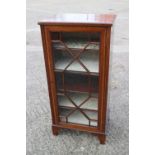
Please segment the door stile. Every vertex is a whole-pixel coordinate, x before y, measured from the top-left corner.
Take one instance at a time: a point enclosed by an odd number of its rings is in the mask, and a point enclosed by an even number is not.
[[[59,120],[58,113],[57,96],[56,98],[57,95],[56,90],[55,78],[53,59],[52,54],[51,41],[50,36],[50,32],[45,26],[44,32],[45,30],[45,37],[46,43],[45,41],[46,50],[44,52],[46,56],[46,61],[47,61],[46,65],[48,71],[49,91],[50,101],[51,111],[53,114],[52,113],[52,118],[53,124],[58,124]]]

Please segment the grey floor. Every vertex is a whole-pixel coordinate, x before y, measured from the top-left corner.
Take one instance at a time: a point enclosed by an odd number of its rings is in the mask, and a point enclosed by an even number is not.
[[[122,0],[117,1],[113,0],[100,0],[98,1],[94,0],[90,1],[74,0],[28,0],[27,3],[27,155],[67,155],[71,154],[80,155],[94,154],[101,155],[128,155],[128,85],[128,0]],[[96,136],[87,133],[67,130],[62,130],[57,138],[51,134],[51,120],[49,102],[47,88],[45,71],[39,26],[37,24],[38,20],[50,17],[51,14],[60,13],[72,13],[113,13],[117,14],[117,18],[114,27],[111,52],[110,70],[109,91],[109,98],[108,102],[110,110],[110,119],[107,128],[107,140],[105,145],[100,145]]]

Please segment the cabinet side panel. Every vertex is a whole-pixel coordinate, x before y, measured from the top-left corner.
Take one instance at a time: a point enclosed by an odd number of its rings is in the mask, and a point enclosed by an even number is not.
[[[105,133],[106,120],[107,106],[107,101],[108,85],[108,81],[109,65],[109,60],[110,44],[110,29],[111,29],[110,27],[105,30],[107,31],[102,32],[101,37],[101,41],[100,58],[100,67],[99,86],[99,118],[98,122],[99,126],[98,126],[100,131],[104,133]]]
[[[58,124],[58,115],[56,96],[55,81],[53,69],[52,67],[53,65],[51,54],[51,52],[49,48],[50,48],[50,41],[49,39],[47,29],[46,31],[45,26],[41,26],[42,41],[44,53],[44,58],[46,70],[47,81],[48,87],[49,96],[50,102],[51,112],[52,120],[53,124]]]
[[[110,118],[108,117],[110,117],[109,112],[109,104],[107,103],[108,99],[108,88],[109,74],[109,68],[110,54],[110,48],[111,34],[111,27],[109,27],[107,28],[106,37],[106,67],[105,65],[106,70],[106,74],[105,77],[106,75],[105,82],[105,97],[106,109],[107,113],[106,111],[106,116],[104,116],[108,118],[105,118],[105,121],[109,121]],[[105,129],[104,129],[106,133],[106,125],[109,123],[107,122],[105,126]]]

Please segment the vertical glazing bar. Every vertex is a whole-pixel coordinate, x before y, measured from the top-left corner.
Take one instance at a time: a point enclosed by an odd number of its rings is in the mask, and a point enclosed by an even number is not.
[[[87,34],[88,42],[92,41],[91,40],[90,34],[88,32]]]
[[[91,77],[89,72],[88,75],[88,86],[89,90],[88,94],[89,92],[89,97],[91,97],[92,96],[91,91]]]
[[[68,116],[65,116],[66,122],[67,124],[68,122]]]
[[[62,78],[63,90],[64,95],[65,93],[65,88],[66,90],[65,86],[65,82],[64,71],[62,73]]]
[[[91,120],[89,118],[89,126],[91,126]]]
[[[63,33],[59,32],[59,40],[62,41],[62,34]]]

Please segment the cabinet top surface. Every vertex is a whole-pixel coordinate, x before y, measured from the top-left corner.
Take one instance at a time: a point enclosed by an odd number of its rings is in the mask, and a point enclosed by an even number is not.
[[[51,17],[51,18],[39,21],[38,24],[41,25],[61,25],[66,24],[64,25],[71,24],[76,25],[77,23],[77,25],[81,24],[82,25],[86,24],[93,25],[112,25],[114,20],[116,16],[112,14],[57,14],[52,16]]]

